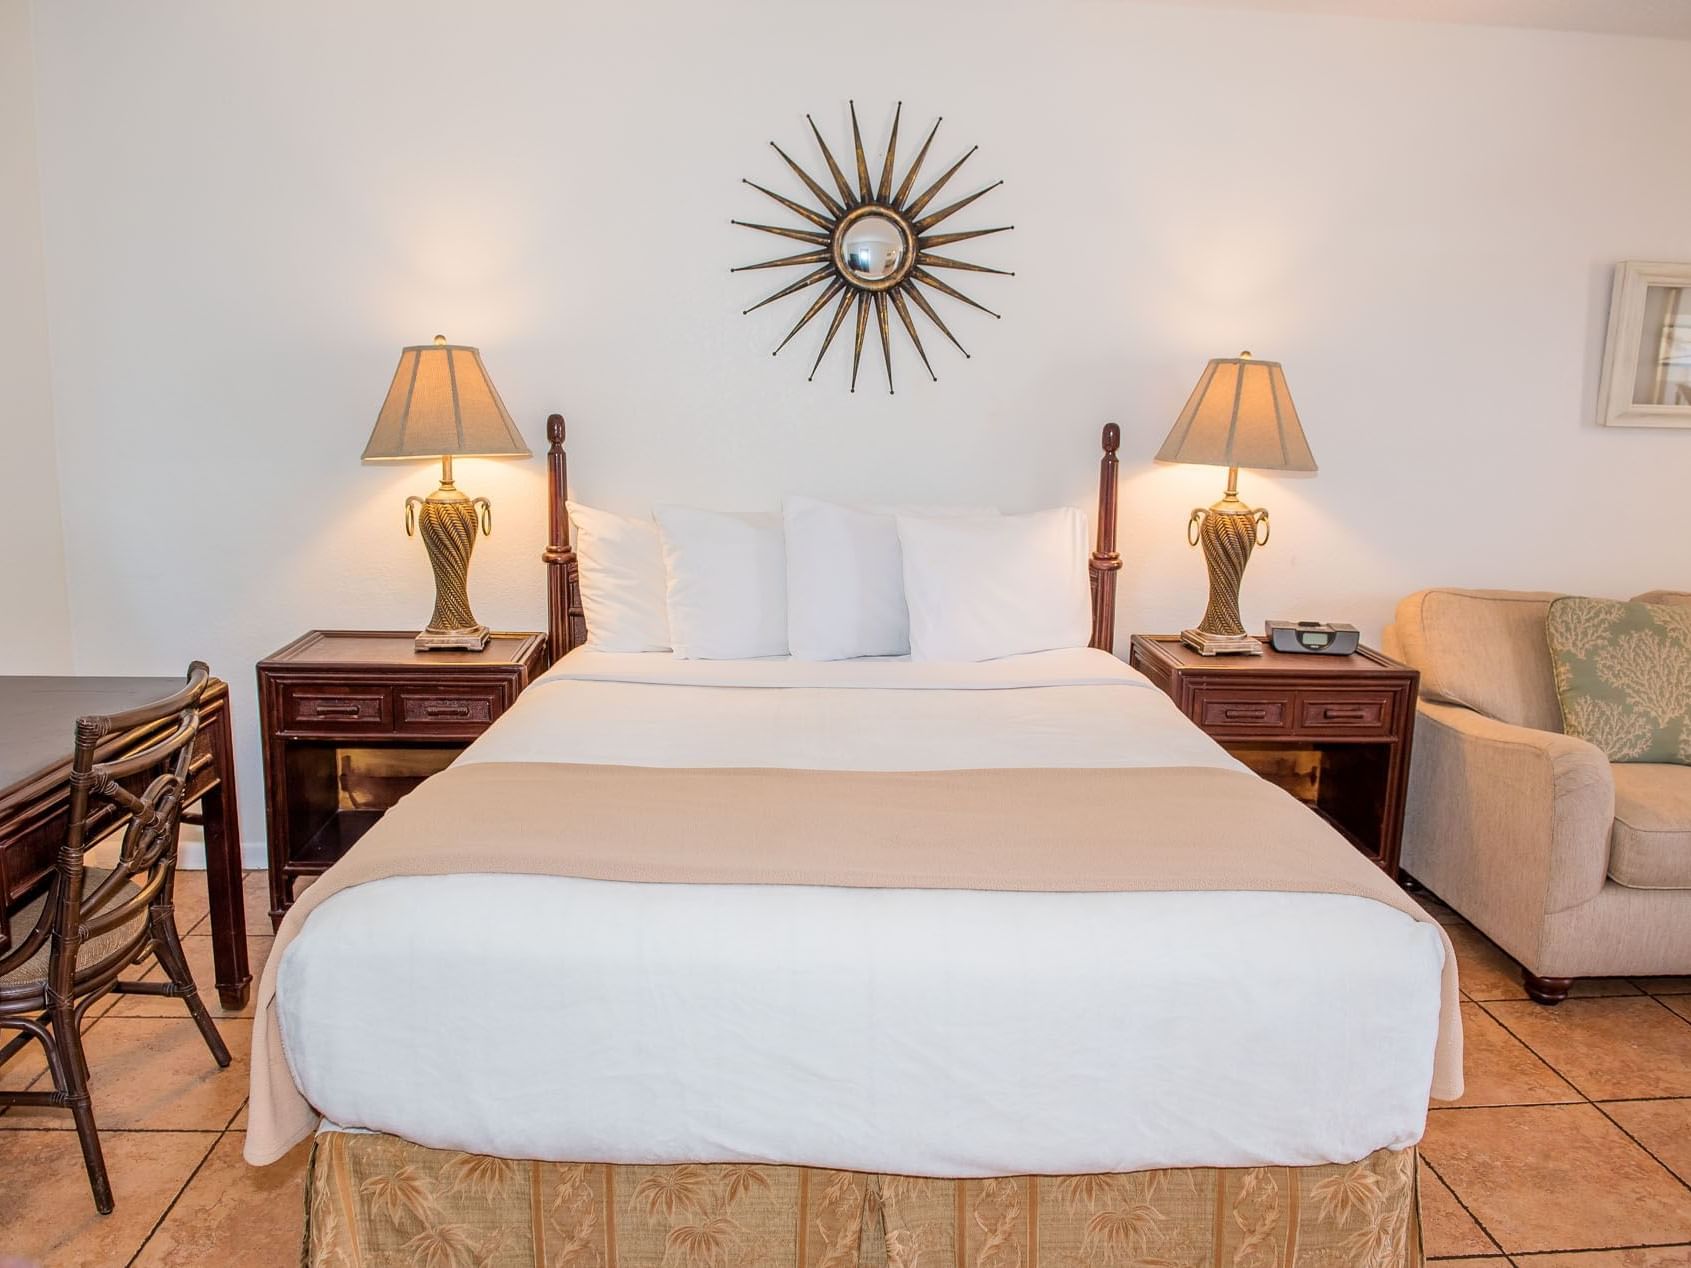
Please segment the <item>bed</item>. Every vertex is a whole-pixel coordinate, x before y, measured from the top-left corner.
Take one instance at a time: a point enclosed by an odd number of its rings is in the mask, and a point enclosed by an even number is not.
[[[552,425],[553,547],[547,551],[557,663],[455,765],[406,799],[289,914],[260,988],[248,1160],[267,1163],[314,1128],[307,1247],[310,1263],[813,1264],[1417,1264],[1420,1258],[1414,1155],[1430,1094],[1460,1094],[1460,1041],[1449,947],[1440,929],[1317,818],[1246,772],[1113,654],[1115,438],[1106,433],[1093,572],[1093,646],[978,663],[708,661],[589,652],[563,517],[562,420]],[[1285,849],[1238,850],[1233,838],[1254,832]]]

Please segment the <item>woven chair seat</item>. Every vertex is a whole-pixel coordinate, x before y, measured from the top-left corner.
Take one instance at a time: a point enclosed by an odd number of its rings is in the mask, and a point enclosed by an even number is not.
[[[137,934],[145,922],[147,912],[145,906],[136,908],[134,917],[82,943],[78,948],[77,965],[79,970],[97,964]],[[45,983],[48,974],[51,946],[50,938],[24,963],[0,978],[0,982],[8,986],[19,985],[33,980]],[[11,926],[16,934],[25,934],[36,926],[51,891],[38,896],[11,916]],[[89,867],[84,871],[84,893],[93,892],[111,874],[109,870]],[[132,877],[131,886],[136,889],[142,888]]]

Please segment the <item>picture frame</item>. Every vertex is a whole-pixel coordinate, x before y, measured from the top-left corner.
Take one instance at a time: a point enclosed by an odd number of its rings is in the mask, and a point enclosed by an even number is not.
[[[1691,428],[1691,263],[1625,261],[1616,266],[1598,397],[1598,423],[1604,426]]]

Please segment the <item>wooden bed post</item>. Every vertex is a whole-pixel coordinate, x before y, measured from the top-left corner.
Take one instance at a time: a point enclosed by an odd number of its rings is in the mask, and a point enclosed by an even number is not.
[[[1103,427],[1097,523],[1097,543],[1089,564],[1092,591],[1093,623],[1089,646],[1113,652],[1117,574],[1122,566],[1116,547],[1117,488],[1119,427],[1111,422]]]
[[[548,569],[548,626],[550,655],[554,663],[569,651],[585,641],[586,633],[580,599],[577,557],[571,546],[566,501],[568,494],[566,454],[563,447],[566,431],[564,417],[554,413],[547,419],[548,455],[549,537],[542,558]]]

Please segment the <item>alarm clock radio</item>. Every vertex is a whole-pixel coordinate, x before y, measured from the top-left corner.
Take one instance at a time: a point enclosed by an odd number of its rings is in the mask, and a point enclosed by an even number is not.
[[[1270,620],[1266,622],[1266,632],[1272,648],[1277,652],[1346,655],[1356,652],[1361,638],[1355,625],[1306,621],[1294,622]]]

